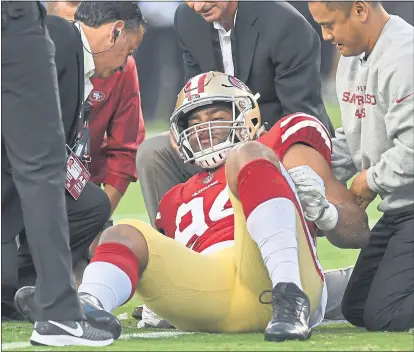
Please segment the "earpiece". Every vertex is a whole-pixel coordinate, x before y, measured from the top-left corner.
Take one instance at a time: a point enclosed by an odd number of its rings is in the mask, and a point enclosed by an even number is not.
[[[120,34],[120,31],[116,29],[115,28],[113,32],[114,38],[114,43]]]
[[[109,48],[102,51],[98,52],[95,53],[88,50],[82,42],[84,49],[92,55],[99,55],[104,53],[110,50],[114,47],[116,39],[118,38],[121,32],[120,30],[114,29],[113,31],[114,41],[113,45]],[[74,22],[75,24],[77,23],[75,22]]]

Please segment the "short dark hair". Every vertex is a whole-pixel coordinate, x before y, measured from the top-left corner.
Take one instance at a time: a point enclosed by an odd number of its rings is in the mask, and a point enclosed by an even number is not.
[[[97,28],[105,24],[121,20],[125,22],[125,30],[134,30],[143,25],[144,25],[144,20],[137,1],[81,1],[75,14],[75,21],[81,22],[89,27]]]
[[[353,6],[353,1],[322,1],[331,11],[338,10],[344,11],[348,16]],[[381,5],[381,1],[366,1],[369,3],[374,7],[379,7],[377,6]]]

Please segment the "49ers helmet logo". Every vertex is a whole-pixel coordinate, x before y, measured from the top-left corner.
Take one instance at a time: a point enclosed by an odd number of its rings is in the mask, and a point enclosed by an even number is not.
[[[228,76],[228,79],[231,85],[235,87],[246,91],[250,93],[251,93],[250,89],[241,81],[238,79],[232,76]]]

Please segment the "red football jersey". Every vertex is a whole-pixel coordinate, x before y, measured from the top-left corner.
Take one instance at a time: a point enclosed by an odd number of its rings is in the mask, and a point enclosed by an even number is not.
[[[156,223],[157,228],[169,237],[173,238],[196,251],[201,252],[219,243],[231,243],[234,239],[234,214],[229,197],[225,174],[225,169],[223,165],[212,174],[202,172],[194,176],[184,183],[176,186],[163,196],[160,203]],[[258,139],[258,141],[273,149],[281,161],[289,147],[296,143],[304,143],[319,151],[331,166],[331,142],[328,131],[315,117],[301,113],[285,116],[272,127],[270,131]],[[310,231],[315,234],[315,228],[312,224]]]

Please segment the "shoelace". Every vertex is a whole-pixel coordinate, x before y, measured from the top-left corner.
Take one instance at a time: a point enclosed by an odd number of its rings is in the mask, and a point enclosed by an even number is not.
[[[282,302],[286,302],[289,304],[284,304],[282,309],[277,308],[274,312],[273,316],[274,320],[276,317],[278,321],[282,321],[290,323],[292,322],[292,317],[297,318],[297,303],[295,299],[284,294],[280,292],[277,293],[273,299],[273,292],[270,290],[264,290],[259,297],[260,303],[265,304],[274,304],[278,307],[280,307]],[[262,298],[265,293],[272,293],[272,300],[268,301],[264,301]]]

